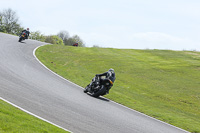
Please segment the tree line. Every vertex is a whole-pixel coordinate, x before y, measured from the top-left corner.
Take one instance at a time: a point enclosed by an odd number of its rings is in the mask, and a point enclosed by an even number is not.
[[[64,30],[59,32],[57,35],[49,35],[47,36],[43,35],[39,30],[37,31],[30,32],[30,36],[29,38],[36,40],[45,42],[53,44],[66,45],[71,46],[75,43],[78,43],[78,46],[82,47],[86,47],[85,46],[83,42],[83,41],[78,35],[70,36],[68,32]],[[9,8],[2,11],[0,11],[0,32],[8,33],[10,34],[19,35],[22,31],[24,29],[19,22],[19,17],[18,17],[16,12]]]

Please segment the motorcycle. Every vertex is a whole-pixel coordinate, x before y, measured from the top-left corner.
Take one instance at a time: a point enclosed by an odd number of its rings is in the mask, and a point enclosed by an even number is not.
[[[19,42],[21,42],[21,41],[26,39],[26,35],[27,36],[25,32],[23,32],[19,37]]]
[[[104,78],[104,79],[101,80],[99,76],[95,76],[92,80],[91,84],[89,84],[85,87],[84,92],[85,93],[89,92],[91,95],[92,96],[98,98],[96,97],[102,96],[108,94],[109,91],[113,85],[113,82],[109,79]]]

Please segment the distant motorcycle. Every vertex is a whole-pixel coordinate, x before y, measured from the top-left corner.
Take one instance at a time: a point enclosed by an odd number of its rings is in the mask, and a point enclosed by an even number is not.
[[[113,85],[113,82],[112,81],[108,79],[100,80],[100,77],[99,76],[95,76],[92,80],[91,84],[87,85],[84,90],[85,93],[89,92],[93,97],[99,97],[101,94],[101,96],[106,95]]]
[[[21,41],[26,39],[27,34],[28,33],[24,32],[19,36],[19,42],[21,42]]]

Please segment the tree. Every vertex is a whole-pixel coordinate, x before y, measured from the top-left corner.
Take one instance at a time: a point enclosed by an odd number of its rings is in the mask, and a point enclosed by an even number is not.
[[[82,39],[77,35],[73,35],[75,36],[70,37],[68,32],[66,31],[61,31],[56,35],[59,37],[63,40],[64,45],[72,46],[73,44],[78,43],[78,46],[83,47],[84,47],[84,45]]]
[[[54,35],[50,36],[46,36],[45,42],[53,44],[57,44],[64,45],[63,42],[63,40],[59,37],[57,35]]]
[[[23,28],[22,28],[18,22],[18,18],[16,12],[9,8],[9,9],[4,10],[1,14],[0,12],[0,30],[4,32],[6,32],[12,34],[19,34]]]
[[[41,31],[34,31],[36,32],[31,32],[30,38],[36,40],[44,42],[46,38],[44,38],[46,37],[39,32]]]
[[[69,37],[69,33],[68,32],[63,30],[64,31],[60,31],[57,36],[59,36],[63,41],[68,39]]]
[[[63,41],[64,45],[68,45],[68,40],[70,37],[69,38],[69,33],[66,31],[60,31],[57,36],[59,36]]]
[[[85,47],[85,44],[84,46],[82,39],[77,35],[75,35],[72,37],[73,43],[78,43],[78,46],[81,47]]]
[[[70,38],[66,40],[64,44],[70,46],[71,46],[75,43],[77,43],[72,39],[74,38]]]
[[[5,32],[5,29],[3,25],[3,16],[1,12],[0,13],[0,32]]]
[[[101,47],[97,45],[93,45],[93,47],[98,48],[99,48]]]
[[[75,35],[67,39],[67,41],[63,44],[71,46],[76,43],[78,43],[78,46],[81,47],[85,47],[85,45],[84,45],[82,40],[81,39],[78,35]]]

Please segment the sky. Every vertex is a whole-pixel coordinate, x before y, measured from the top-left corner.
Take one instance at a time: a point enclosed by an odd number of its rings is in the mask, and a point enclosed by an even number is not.
[[[95,45],[101,47],[119,48],[128,49],[156,49],[179,50],[191,50],[200,51],[200,0],[167,0],[163,1],[159,0],[89,0],[30,0],[25,1],[17,0],[0,0],[0,11],[10,8],[16,12],[20,23],[24,27],[29,27],[31,31],[39,31],[45,35],[54,35],[64,30],[69,32],[70,36],[77,35],[81,38],[87,47],[91,47]]]

